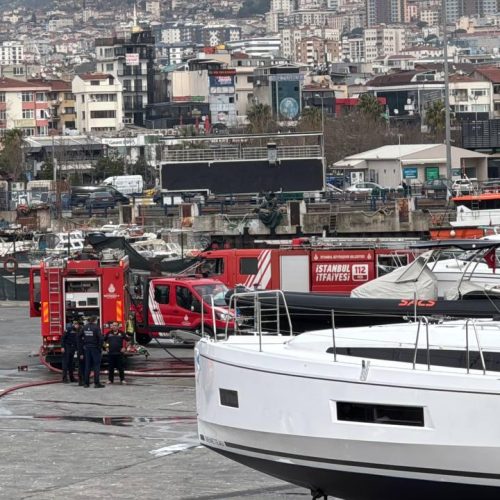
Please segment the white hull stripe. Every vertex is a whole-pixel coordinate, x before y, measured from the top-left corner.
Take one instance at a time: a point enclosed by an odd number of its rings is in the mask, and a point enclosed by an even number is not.
[[[205,444],[210,447],[224,451],[232,449],[234,453],[244,455],[261,457],[268,460],[293,463],[297,465],[300,461],[304,466],[308,463],[321,468],[336,470],[342,470],[352,472],[411,478],[416,479],[436,480],[438,475],[440,480],[470,484],[494,484],[500,486],[500,474],[453,470],[406,466],[400,465],[360,462],[304,456],[277,451],[273,451],[250,447],[227,442],[222,446],[210,442]],[[203,436],[199,437],[204,441]]]

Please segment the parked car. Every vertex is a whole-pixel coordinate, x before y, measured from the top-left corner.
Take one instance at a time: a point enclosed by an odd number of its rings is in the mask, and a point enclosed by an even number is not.
[[[105,192],[99,192],[99,191],[90,194],[86,201],[86,208],[90,210],[97,209],[106,209],[115,207],[115,201],[111,193]]]
[[[376,183],[372,182],[359,182],[347,187],[345,191],[349,193],[364,193],[371,194],[372,191],[375,190],[379,192],[386,191],[386,188]]]
[[[441,198],[446,198],[451,192],[451,182],[446,179],[434,179],[426,181],[422,184],[422,194],[426,196]]]
[[[478,192],[478,182],[476,178],[465,178],[463,179],[459,179],[453,182],[452,187],[452,192],[454,196],[467,195]]]
[[[89,186],[72,186],[71,191],[71,206],[86,206],[86,202],[89,197],[91,193],[102,192],[110,194],[113,198],[115,203],[129,204],[130,202],[129,198],[118,191],[114,187],[110,186],[99,186],[91,185]]]

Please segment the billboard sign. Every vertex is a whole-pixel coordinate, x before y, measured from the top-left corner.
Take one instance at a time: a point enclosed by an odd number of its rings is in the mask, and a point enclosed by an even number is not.
[[[404,167],[403,170],[403,178],[406,179],[417,179],[418,177],[418,168],[416,167]]]
[[[137,53],[127,53],[125,56],[125,62],[127,66],[139,66],[140,63],[139,58],[139,54]]]

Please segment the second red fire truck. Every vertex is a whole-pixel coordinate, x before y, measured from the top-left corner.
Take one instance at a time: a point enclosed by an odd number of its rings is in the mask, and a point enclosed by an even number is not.
[[[342,295],[347,295],[356,287],[410,262],[414,259],[414,252],[408,248],[366,247],[359,246],[347,249],[343,248],[313,247],[303,245],[299,244],[283,248],[251,249],[226,249],[206,251],[200,254],[202,261],[199,268],[203,274],[220,280],[230,288],[241,285],[251,289],[280,289],[285,291],[308,292],[320,292]]]

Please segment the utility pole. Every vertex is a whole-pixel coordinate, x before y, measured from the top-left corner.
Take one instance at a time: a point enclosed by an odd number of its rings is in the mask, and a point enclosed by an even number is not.
[[[446,8],[446,0],[442,0],[442,18],[443,40],[444,71],[445,101],[445,133],[446,155],[446,168],[447,178],[450,182],[452,179],[451,150],[451,132],[450,115],[449,92],[449,78],[448,55],[447,17]]]

